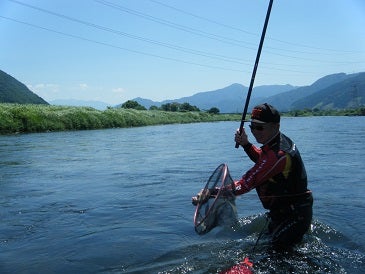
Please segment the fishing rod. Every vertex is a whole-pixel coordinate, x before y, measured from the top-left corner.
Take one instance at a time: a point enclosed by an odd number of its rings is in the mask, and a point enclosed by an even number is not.
[[[242,133],[245,120],[249,103],[252,91],[256,73],[260,57],[263,44],[267,27],[270,15],[273,2],[273,0],[270,0],[267,12],[263,29],[256,58],[253,70],[249,88],[247,95],[243,113],[239,130],[239,134],[241,135]],[[238,143],[236,143],[235,148],[236,148],[240,147]]]

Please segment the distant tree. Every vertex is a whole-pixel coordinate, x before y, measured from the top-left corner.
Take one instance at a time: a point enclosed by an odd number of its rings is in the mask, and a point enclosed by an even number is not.
[[[182,112],[186,112],[191,111],[191,107],[192,107],[190,104],[185,102],[186,103],[184,103],[180,105],[180,109],[178,109]]]
[[[220,112],[220,111],[217,107],[213,107],[207,111],[209,112],[207,113],[214,114],[219,114]]]
[[[138,103],[138,102],[131,100],[130,100],[126,101],[126,102],[122,104],[121,108],[129,109],[146,110],[146,108]]]
[[[365,108],[361,108],[360,110],[360,114],[361,116],[365,116]]]
[[[180,107],[180,104],[176,102],[172,102],[174,103],[171,103],[171,110],[172,112],[176,112],[179,111]]]
[[[157,106],[153,105],[151,106],[150,106],[149,110],[158,110],[159,108]]]
[[[164,111],[168,111],[175,112],[179,110],[179,108],[180,104],[176,102],[172,102],[174,103],[169,103],[163,104],[161,105],[161,109]]]
[[[180,105],[180,111],[184,112],[187,111],[198,111],[199,113],[200,109],[198,107],[190,105],[190,104],[186,102]]]
[[[166,111],[171,111],[171,103],[165,103],[167,104],[162,104],[161,106],[161,110]]]
[[[189,103],[185,103],[181,104],[177,102],[173,102],[171,103],[162,104],[160,109],[164,111],[168,111],[175,112],[179,111],[182,112],[195,111],[199,112],[201,110],[195,106],[190,105]]]

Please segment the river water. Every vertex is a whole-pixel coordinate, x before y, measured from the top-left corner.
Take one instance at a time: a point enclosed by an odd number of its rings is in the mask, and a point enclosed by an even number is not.
[[[248,256],[254,264],[254,273],[365,273],[365,169],[365,117],[310,117],[306,118],[282,118],[281,130],[296,142],[306,166],[309,179],[309,187],[314,193],[314,217],[312,228],[303,241],[293,252],[283,254],[271,252],[263,240],[254,245],[264,224],[263,209],[254,191],[237,198],[236,202],[240,218],[241,228],[233,230],[218,228],[203,236],[196,235],[193,226],[194,208],[191,204],[191,196],[201,189],[213,170],[221,163],[227,163],[233,178],[238,179],[252,164],[242,150],[234,148],[233,134],[240,123],[228,122],[157,126],[134,128],[0,136],[0,273],[218,273]]]

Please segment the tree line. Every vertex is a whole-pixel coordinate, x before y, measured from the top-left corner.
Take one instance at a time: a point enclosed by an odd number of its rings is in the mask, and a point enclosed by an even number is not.
[[[196,106],[191,105],[187,102],[183,103],[174,102],[170,103],[163,104],[159,107],[155,106],[151,106],[148,110],[158,110],[172,112],[200,112],[201,110]],[[147,110],[144,106],[140,105],[137,101],[131,100],[127,101],[121,105],[121,108],[130,109],[143,110]],[[211,114],[219,114],[220,110],[216,107],[211,107],[207,112]]]
[[[282,113],[283,115],[288,116],[294,117],[313,116],[365,116],[365,107],[363,106],[358,108],[342,109],[328,109],[322,110],[317,108],[311,109],[305,108],[307,109],[297,110],[293,110],[288,112]]]

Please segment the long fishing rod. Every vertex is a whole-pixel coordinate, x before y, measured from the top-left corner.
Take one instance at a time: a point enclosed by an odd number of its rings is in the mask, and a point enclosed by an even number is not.
[[[243,113],[239,130],[239,133],[242,134],[244,124],[250,99],[252,91],[256,73],[260,57],[263,44],[267,27],[269,20],[270,15],[273,2],[273,0],[270,0],[268,8],[264,25],[261,37],[257,54],[253,70],[249,88],[247,95]],[[240,147],[238,143],[236,143],[235,148],[236,148]]]

